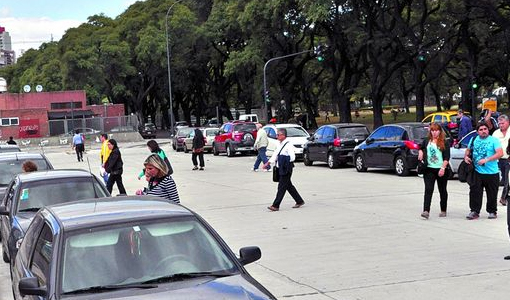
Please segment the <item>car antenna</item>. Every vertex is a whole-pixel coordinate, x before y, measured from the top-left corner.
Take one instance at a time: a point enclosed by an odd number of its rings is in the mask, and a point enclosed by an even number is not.
[[[86,159],[87,159],[88,169],[89,167],[89,172],[92,173],[90,165],[90,162],[88,156]]]

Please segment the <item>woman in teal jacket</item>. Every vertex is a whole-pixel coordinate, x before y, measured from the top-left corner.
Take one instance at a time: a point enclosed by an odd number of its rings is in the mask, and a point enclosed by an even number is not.
[[[165,153],[160,147],[158,143],[154,140],[149,140],[147,143],[148,149],[154,154],[158,154],[158,155],[167,165],[169,170],[168,175],[172,175],[173,174],[173,170],[169,161],[168,158]],[[145,169],[144,169],[139,173],[138,178],[139,180],[143,177],[145,176]]]

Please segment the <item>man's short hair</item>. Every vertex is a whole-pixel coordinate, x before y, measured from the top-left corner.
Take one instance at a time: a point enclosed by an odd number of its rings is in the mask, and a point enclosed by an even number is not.
[[[489,127],[485,121],[481,121],[477,123],[476,130],[478,131],[480,127],[484,126],[488,128],[489,128]]]
[[[463,110],[461,109],[459,109],[458,112],[460,114],[464,114]]]
[[[284,128],[278,128],[278,133],[283,134],[286,138],[287,136],[287,130]]]
[[[504,120],[508,122],[510,121],[508,120],[510,120],[508,116],[504,114],[502,114],[496,119],[499,121]]]

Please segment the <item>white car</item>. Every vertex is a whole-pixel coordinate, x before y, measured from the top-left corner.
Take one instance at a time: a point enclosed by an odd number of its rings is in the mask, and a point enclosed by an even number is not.
[[[449,162],[451,167],[454,174],[456,174],[459,166],[464,157],[465,152],[472,138],[477,136],[477,134],[476,130],[473,130],[465,136],[455,145],[450,148],[450,160]]]
[[[271,156],[277,147],[279,143],[277,139],[277,129],[281,128],[285,128],[287,131],[287,139],[293,144],[296,149],[296,158],[303,158],[303,146],[308,140],[309,134],[302,126],[295,124],[268,124],[263,127],[267,134],[269,143],[267,149],[267,156]]]
[[[219,128],[208,127],[206,128],[200,128],[204,136],[205,140],[204,151],[206,151],[210,153],[212,152],[212,145],[214,141],[216,135],[219,131]],[[187,136],[184,140],[184,152],[187,153],[192,149],[193,141],[193,140],[195,133],[193,129]]]

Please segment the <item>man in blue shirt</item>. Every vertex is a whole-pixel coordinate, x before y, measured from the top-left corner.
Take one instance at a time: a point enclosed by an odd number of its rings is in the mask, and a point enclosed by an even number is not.
[[[82,135],[80,134],[79,130],[76,130],[75,134],[73,137],[73,141],[72,143],[74,148],[76,152],[78,161],[83,161],[84,143],[84,139]]]
[[[464,114],[462,110],[458,110],[459,127],[458,136],[458,140],[460,141],[462,137],[466,135],[470,132],[472,131],[472,123],[470,118]]]
[[[470,186],[470,191],[469,195],[470,201],[470,213],[465,217],[470,220],[477,219],[481,210],[484,187],[485,188],[487,199],[486,209],[489,214],[488,218],[493,219],[497,218],[497,196],[499,184],[499,175],[498,160],[503,156],[503,152],[500,141],[496,138],[489,135],[489,128],[485,122],[480,122],[476,128],[478,135],[476,138],[472,139],[465,153],[464,161],[469,164],[474,163],[474,177],[473,182]],[[470,156],[472,153],[472,159]]]

